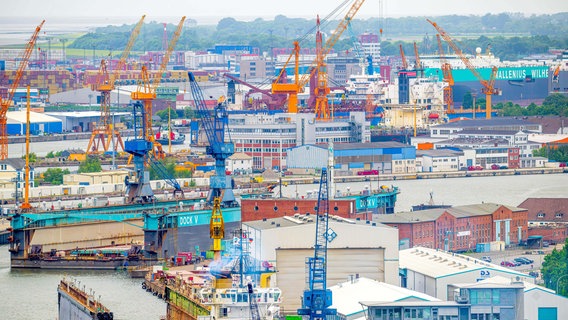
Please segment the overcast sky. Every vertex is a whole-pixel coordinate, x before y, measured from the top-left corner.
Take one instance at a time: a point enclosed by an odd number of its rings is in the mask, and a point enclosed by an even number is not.
[[[225,17],[234,17],[242,20],[260,17],[268,19],[280,14],[290,17],[312,17],[318,14],[325,16],[340,4],[342,0],[213,0],[89,0],[11,0],[2,2],[1,16],[18,16],[41,17],[45,19],[52,17],[76,17],[80,16],[97,17],[138,17],[145,13],[148,19],[160,17],[171,17],[185,15],[189,18],[196,19],[200,23],[207,20],[213,20]],[[384,17],[417,16],[435,16],[451,14],[468,14],[482,15],[487,13],[518,12],[529,14],[568,12],[568,0],[562,0],[384,0]],[[360,19],[378,15],[379,9],[379,0],[367,0],[357,15]]]

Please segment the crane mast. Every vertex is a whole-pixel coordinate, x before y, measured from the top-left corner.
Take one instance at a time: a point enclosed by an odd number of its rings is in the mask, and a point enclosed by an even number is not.
[[[441,39],[439,34],[436,34],[437,41],[439,50],[439,54],[441,63],[441,68],[443,75],[443,81],[448,84],[443,89],[444,99],[447,109],[446,113],[450,113],[454,111],[453,95],[453,91],[454,81],[451,68],[451,64],[447,63],[445,57],[443,46]]]
[[[29,59],[32,53],[40,31],[45,21],[44,19],[36,28],[29,41],[28,42],[21,58],[19,66],[17,70],[16,75],[8,91],[7,97],[3,100],[0,96],[0,160],[4,160],[8,158],[8,147],[7,124],[7,112],[12,102],[14,95],[29,61]]]
[[[201,124],[206,134],[209,144],[206,149],[206,153],[212,156],[215,160],[215,175],[210,177],[210,189],[207,198],[207,203],[211,205],[215,198],[220,198],[222,207],[233,207],[238,205],[233,192],[233,181],[230,175],[226,174],[226,161],[235,151],[235,147],[233,141],[225,141],[225,128],[228,124],[228,113],[224,97],[221,97],[213,110],[208,109],[201,89],[195,77],[192,72],[188,72],[188,76],[191,90],[197,112],[201,120]]]
[[[110,108],[111,102],[111,93],[115,88],[115,81],[125,66],[130,52],[140,32],[145,16],[144,14],[135,26],[116,66],[113,73],[110,76],[107,69],[107,63],[105,59],[101,60],[99,71],[96,82],[91,88],[101,93],[101,118],[96,128],[92,132],[87,149],[87,153],[97,153],[99,150],[100,145],[104,151],[108,151],[112,139],[116,139],[113,152],[116,152],[119,145],[124,151],[124,144],[118,130],[114,129],[111,120]]]
[[[316,214],[316,235],[314,249],[314,256],[308,258],[306,263],[308,268],[308,289],[304,291],[302,302],[302,308],[298,310],[298,315],[308,315],[310,320],[321,319],[325,319],[329,315],[335,315],[338,311],[329,308],[332,304],[332,294],[331,290],[327,289],[327,249],[330,236],[329,233],[328,217],[329,205],[329,193],[327,168],[322,168]]]
[[[294,41],[294,49],[276,80],[272,85],[272,93],[283,93],[288,94],[288,112],[293,113],[297,113],[298,109],[298,102],[297,95],[305,90],[304,89],[314,72],[318,72],[317,79],[318,77],[317,86],[315,90],[316,98],[316,113],[319,119],[329,119],[330,115],[329,106],[327,103],[327,94],[331,91],[327,85],[327,73],[325,61],[326,57],[347,27],[352,19],[366,0],[356,0],[352,5],[342,20],[326,41],[324,46],[321,37],[319,43],[322,44],[321,49],[316,50],[316,58],[308,69],[311,71],[303,75],[301,79],[299,77],[299,41]],[[292,55],[295,57],[295,79],[294,83],[281,83],[280,80],[285,73],[284,71]],[[316,38],[316,47],[318,42]]]
[[[143,65],[141,72],[141,80],[137,89],[137,90],[131,93],[131,98],[134,100],[138,100],[142,101],[145,109],[145,133],[147,141],[151,141],[154,147],[153,152],[156,158],[161,159],[166,158],[161,144],[155,140],[152,129],[152,101],[156,99],[156,90],[161,81],[161,79],[166,70],[171,55],[181,34],[184,22],[187,17],[183,16],[177,27],[165,53],[161,63],[160,68],[154,78],[150,82],[150,77],[147,68]]]
[[[427,19],[428,22],[437,30],[440,35],[452,48],[466,66],[469,69],[482,85],[482,91],[486,96],[486,119],[491,119],[492,101],[492,95],[498,94],[500,92],[494,86],[495,80],[498,69],[495,65],[492,69],[491,74],[489,80],[485,80],[481,75],[476,69],[471,62],[463,53],[459,47],[455,44],[453,40],[445,30],[440,27],[437,23]]]

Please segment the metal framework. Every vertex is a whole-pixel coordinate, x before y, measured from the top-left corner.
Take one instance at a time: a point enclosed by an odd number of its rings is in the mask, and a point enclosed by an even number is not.
[[[115,82],[119,75],[126,65],[126,61],[133,46],[140,32],[145,16],[144,14],[134,28],[118,62],[113,72],[110,76],[107,69],[107,64],[106,60],[102,60],[99,68],[99,72],[96,79],[96,83],[91,88],[101,93],[101,117],[99,122],[92,132],[87,148],[87,153],[98,153],[100,146],[105,153],[109,149],[112,139],[116,139],[113,152],[117,152],[119,145],[124,151],[124,144],[119,131],[114,128],[111,119],[110,107],[111,103],[111,93],[115,88]]]
[[[27,66],[40,31],[45,21],[44,19],[36,28],[27,44],[22,56],[20,59],[20,63],[15,76],[9,89],[7,97],[3,100],[0,96],[0,160],[4,160],[8,158],[8,147],[7,124],[7,112],[12,103],[13,98],[17,88],[23,75],[23,73]]]

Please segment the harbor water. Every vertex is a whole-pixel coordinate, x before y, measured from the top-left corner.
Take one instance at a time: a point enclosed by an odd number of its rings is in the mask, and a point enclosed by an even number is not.
[[[3,294],[0,300],[1,319],[19,319],[36,320],[57,318],[57,286],[62,276],[72,276],[81,282],[81,286],[93,289],[101,302],[112,310],[116,319],[158,319],[166,313],[166,304],[154,296],[141,289],[141,279],[130,279],[124,272],[10,270],[8,246],[0,246],[0,290]],[[502,176],[414,180],[376,181],[344,184],[339,182],[335,187],[343,192],[349,187],[350,192],[358,192],[370,186],[374,189],[380,184],[400,186],[401,192],[398,196],[396,211],[409,211],[412,205],[428,202],[430,192],[434,193],[434,202],[441,204],[460,205],[491,202],[517,206],[528,197],[568,197],[568,174],[545,174],[537,175]],[[291,185],[283,188],[283,195],[291,197],[306,195],[306,192],[317,189],[316,183],[307,185]]]

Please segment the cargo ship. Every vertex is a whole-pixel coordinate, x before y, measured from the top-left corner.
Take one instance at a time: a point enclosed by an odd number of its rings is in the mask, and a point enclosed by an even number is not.
[[[99,301],[95,298],[94,294],[88,294],[77,285],[76,281],[71,281],[64,278],[60,282],[57,289],[58,295],[58,320],[74,320],[79,319],[86,320],[90,319],[95,320],[113,320],[114,316],[112,312]]]

